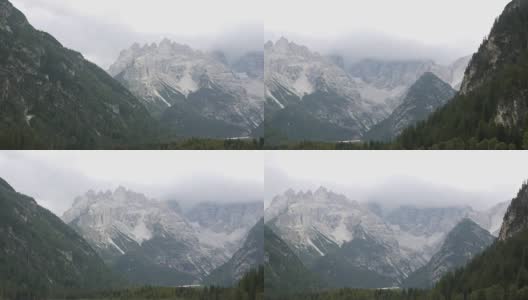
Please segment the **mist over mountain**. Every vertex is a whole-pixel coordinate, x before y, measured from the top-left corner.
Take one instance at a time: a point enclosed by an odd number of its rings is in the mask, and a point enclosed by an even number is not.
[[[440,64],[447,64],[463,56],[468,55],[471,51],[464,47],[460,48],[441,45],[427,45],[422,42],[393,36],[379,32],[361,32],[359,31],[326,38],[320,38],[292,32],[290,33],[280,33],[264,31],[265,40],[278,40],[281,36],[286,34],[288,38],[305,45],[318,52],[325,55],[337,55],[343,58],[344,66],[347,67],[364,59],[372,59],[388,61],[423,60],[432,60]]]
[[[76,198],[71,208],[63,214],[62,219],[86,239],[108,265],[134,283],[157,285],[185,285],[202,283],[210,273],[227,262],[244,244],[249,231],[263,215],[261,203],[215,204],[199,203],[185,213],[176,202],[158,201],[120,186],[114,191],[97,192],[92,190]],[[253,262],[250,267],[246,267],[230,275],[226,274],[226,281],[232,284],[240,280],[245,273],[258,266],[259,262]],[[237,265],[251,264],[244,259],[245,255],[239,255]]]
[[[186,44],[205,51],[219,50],[225,53],[230,61],[234,60],[247,52],[262,50],[263,27],[257,20],[245,21],[240,20],[241,24],[230,23],[226,20],[216,19],[216,23],[227,23],[217,32],[191,34],[187,33],[178,26],[163,26],[157,23],[154,25],[156,30],[145,30],[147,25],[138,28],[137,24],[148,23],[149,16],[164,14],[163,8],[174,6],[170,3],[157,3],[136,12],[137,4],[127,2],[129,8],[120,11],[121,16],[138,15],[143,14],[143,18],[131,23],[129,18],[116,19],[114,14],[118,12],[119,4],[118,0],[108,4],[106,14],[100,11],[87,2],[80,3],[76,6],[62,0],[56,1],[13,0],[13,3],[22,10],[35,25],[57,37],[65,46],[78,50],[91,61],[106,69],[118,58],[119,52],[136,42],[150,44],[166,38]],[[189,25],[185,31],[190,32]],[[233,22],[238,22],[233,18]]]
[[[265,223],[289,245],[291,249],[309,270],[322,276],[325,286],[333,288],[347,287],[356,288],[382,288],[406,285],[406,281],[411,275],[413,284],[431,285],[449,270],[463,265],[490,244],[498,234],[509,202],[501,203],[487,210],[477,210],[467,206],[444,206],[436,208],[425,208],[417,206],[401,206],[393,209],[377,205],[360,203],[320,186],[316,191],[299,191],[289,190],[275,197],[265,212]],[[416,283],[419,274],[428,274],[420,283]],[[457,229],[460,222],[467,225]]]
[[[189,152],[176,155],[169,152],[159,153],[153,156],[140,152],[110,152],[103,155],[96,152],[41,152],[0,152],[0,167],[3,171],[3,177],[17,187],[19,191],[33,196],[37,202],[57,215],[61,215],[70,208],[76,196],[90,190],[114,190],[121,185],[133,190],[140,191],[158,200],[178,202],[185,211],[202,202],[218,203],[262,202],[264,185],[261,180],[262,175],[259,168],[254,166],[260,157],[258,153],[215,154],[211,152]],[[106,166],[113,166],[104,175],[99,171]],[[213,170],[222,170],[222,176],[216,175]],[[61,185],[61,189],[53,188]]]

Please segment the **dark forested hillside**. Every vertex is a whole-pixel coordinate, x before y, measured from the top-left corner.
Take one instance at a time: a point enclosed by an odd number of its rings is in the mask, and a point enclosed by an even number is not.
[[[395,144],[406,149],[517,149],[528,148],[528,0],[514,0],[508,4],[502,15],[497,19],[489,36],[482,44],[478,52],[474,55],[466,72],[464,81],[460,92],[451,102],[435,113],[426,121],[404,131]]]
[[[0,299],[42,299],[51,294],[59,294],[71,291],[105,289],[125,283],[113,275],[96,253],[85,240],[53,214],[40,206],[31,198],[17,192],[3,180],[0,181]]]
[[[105,148],[131,144],[140,144],[142,140],[151,137],[153,122],[144,106],[127,90],[103,70],[83,58],[81,54],[65,48],[49,34],[34,29],[29,23],[24,15],[7,0],[0,0],[0,149],[32,149],[36,148],[51,149],[82,149]]]

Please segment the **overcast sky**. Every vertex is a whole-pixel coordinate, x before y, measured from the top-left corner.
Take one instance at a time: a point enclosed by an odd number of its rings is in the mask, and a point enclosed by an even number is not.
[[[203,50],[218,49],[225,51],[229,57],[234,57],[247,51],[262,50],[263,39],[277,40],[281,35],[307,45],[317,51],[343,55],[349,60],[356,60],[367,57],[391,59],[433,59],[440,63],[448,63],[457,58],[471,54],[476,51],[483,38],[488,34],[495,19],[510,0],[446,0],[442,1],[430,0],[356,0],[352,1],[334,0],[266,0],[196,0],[190,1],[152,0],[11,0],[28,18],[35,27],[50,33],[66,46],[80,52],[87,58],[105,69],[116,60],[120,52],[135,42],[146,43],[158,42],[165,37]]]
[[[36,28],[50,33],[66,46],[80,52],[89,59],[105,68],[117,59],[119,52],[136,42],[144,43],[158,42],[167,37],[181,43],[186,43],[193,47],[206,50],[219,49],[237,54],[249,50],[262,49],[263,31],[262,10],[263,0],[197,0],[187,1],[165,0],[17,0],[11,0],[14,5],[24,13]]]
[[[201,201],[232,202],[263,201],[263,152],[172,151],[168,152],[156,151],[82,151],[78,152],[54,151],[14,152],[0,151],[0,176],[13,186],[17,191],[35,198],[39,204],[49,209],[59,216],[70,207],[75,197],[83,194],[90,190],[113,190],[120,185],[137,192],[144,193],[147,197],[162,200],[176,200],[185,207]]]
[[[348,198],[362,202],[375,200],[390,206],[398,206],[404,204],[413,204],[428,207],[468,205],[478,209],[484,209],[498,203],[510,200],[516,195],[524,180],[528,180],[528,153],[524,152],[463,151],[445,152],[412,151],[396,152],[370,151],[362,152],[268,152],[266,156],[265,193],[265,201],[266,207],[274,196],[283,192],[289,188],[296,190],[314,190],[323,185],[336,192],[345,194]]]
[[[442,1],[432,0],[355,0],[351,1],[335,0],[322,1],[318,0],[266,0],[265,21],[265,39],[276,39],[282,35],[305,44],[319,51],[328,51],[335,49],[359,55],[378,56],[383,55],[388,58],[423,56],[429,55],[432,59],[443,61],[471,54],[476,51],[483,38],[489,33],[495,19],[510,0],[446,0]]]

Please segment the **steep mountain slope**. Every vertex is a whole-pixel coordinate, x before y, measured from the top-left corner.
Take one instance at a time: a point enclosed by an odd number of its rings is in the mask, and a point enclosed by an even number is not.
[[[383,288],[396,286],[402,278],[407,275],[398,272],[397,267],[394,262],[387,262],[387,253],[394,251],[386,245],[378,241],[372,236],[366,233],[364,229],[360,226],[356,226],[354,233],[354,239],[349,242],[344,243],[340,248],[336,249],[317,259],[311,268],[313,271],[324,279],[325,286],[332,288],[341,288],[345,287],[356,288]]]
[[[385,222],[366,208],[353,201],[349,200],[344,196],[333,193],[321,187],[315,192],[297,192],[289,191],[282,195],[275,198],[265,213],[266,222],[291,248],[306,266],[328,276],[334,274],[335,261],[346,256],[348,265],[347,270],[362,270],[366,273],[374,273],[382,277],[390,278],[390,283],[395,284],[404,278],[413,271],[425,263],[416,250],[400,246],[395,233]],[[361,247],[369,251],[355,251]],[[352,280],[349,286],[353,285]]]
[[[170,285],[195,284],[200,282],[214,269],[227,261],[234,251],[222,247],[229,242],[221,239],[220,234],[210,239],[200,237],[200,228],[194,226],[187,220],[177,204],[152,200],[141,194],[135,193],[121,187],[113,192],[97,193],[90,191],[85,195],[76,199],[73,207],[64,214],[63,219],[80,233],[113,268],[121,272],[132,281],[143,284]]]
[[[415,128],[411,128],[403,132],[396,144],[409,149],[438,147],[443,148],[523,148],[523,136],[526,132],[527,116],[527,102],[528,88],[526,84],[528,76],[528,2],[521,0],[514,0],[507,5],[504,11],[495,23],[487,39],[483,42],[478,51],[473,57],[469,66],[459,94],[447,105],[435,113],[426,121]]]
[[[118,285],[123,284],[123,280],[116,278],[86,241],[57,217],[47,210],[39,206],[34,199],[16,192],[7,182],[0,178],[0,253],[0,279],[1,284],[0,294],[9,299],[42,299],[49,294],[66,291],[92,290],[108,288]]]
[[[84,59],[81,54],[65,48],[49,34],[34,29],[28,22],[24,15],[7,0],[0,0],[0,83],[0,147],[5,148],[78,148],[82,149],[105,148],[139,143],[150,135],[153,121],[139,101],[128,91],[101,69]]]
[[[264,268],[264,278],[265,296],[270,297],[277,295],[285,295],[295,293],[302,291],[311,291],[316,290],[321,287],[318,277],[310,272],[282,239],[275,234],[268,226],[264,226],[264,253],[265,257]]]
[[[161,119],[163,129],[181,136],[218,137],[232,137],[249,136],[253,130],[263,122],[264,114],[263,79],[262,73],[257,70],[263,60],[262,53],[249,53],[238,60],[232,68],[228,65],[224,55],[220,53],[206,53],[195,50],[186,45],[181,45],[166,39],[159,44],[141,46],[135,43],[130,49],[122,51],[117,61],[110,67],[109,72],[137,96],[154,116]]]
[[[232,286],[242,278],[248,271],[256,269],[264,263],[264,222],[262,218],[250,231],[241,248],[224,264],[215,270],[206,278],[205,283],[209,284],[225,286]]]
[[[383,118],[386,114],[378,104],[361,98],[356,82],[341,68],[333,63],[331,59],[312,52],[306,47],[298,45],[282,38],[275,43],[269,42],[265,44],[266,129],[273,135],[280,136],[290,140],[308,139],[345,140],[357,139],[374,124]],[[328,134],[332,136],[326,138],[322,135],[312,135],[310,130],[305,128],[315,121],[321,126],[332,130]]]
[[[479,226],[474,222],[469,219],[464,219],[448,234],[440,249],[427,264],[413,273],[404,281],[403,286],[407,287],[422,288],[432,287],[436,282],[440,280],[443,275],[449,272],[465,265],[474,257],[491,245],[495,239],[489,232]]]
[[[412,126],[418,122],[424,120],[437,109],[445,105],[457,93],[452,89],[450,85],[444,82],[434,74],[428,72],[423,75],[413,84],[404,97],[403,103],[395,109],[391,115],[383,121],[377,124],[365,135],[364,139],[368,140],[383,141],[389,141],[396,137],[406,128]]]
[[[524,183],[518,193],[516,197],[512,200],[510,205],[504,217],[504,220],[501,227],[499,237],[500,240],[505,240],[513,236],[519,232],[524,231],[528,228],[528,183]]]

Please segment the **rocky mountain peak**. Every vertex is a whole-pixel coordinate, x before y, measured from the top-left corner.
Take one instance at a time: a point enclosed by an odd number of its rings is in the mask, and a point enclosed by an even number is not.
[[[287,56],[306,57],[304,58],[315,57],[321,56],[311,51],[309,48],[303,45],[300,45],[294,42],[290,41],[284,37],[282,37],[273,44],[272,42],[266,50],[273,52],[273,53]]]
[[[263,109],[263,55],[245,55],[233,65],[229,64],[225,54],[220,51],[204,52],[194,49],[187,45],[177,43],[165,38],[159,45],[137,47],[137,45],[123,51],[117,61],[107,71],[132,92],[143,104],[153,116],[161,121],[166,130],[178,132],[183,136],[225,138],[249,136],[263,121],[264,116]]]

